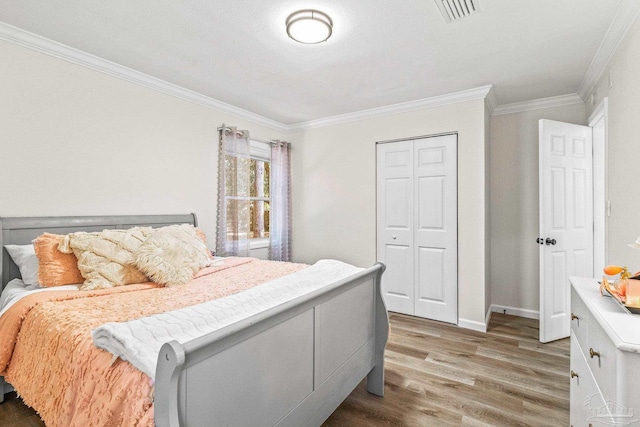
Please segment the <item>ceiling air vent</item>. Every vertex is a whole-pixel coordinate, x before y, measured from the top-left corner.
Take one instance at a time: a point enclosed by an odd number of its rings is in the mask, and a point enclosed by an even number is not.
[[[479,0],[435,0],[436,3],[447,23],[453,22],[469,16],[479,11]]]

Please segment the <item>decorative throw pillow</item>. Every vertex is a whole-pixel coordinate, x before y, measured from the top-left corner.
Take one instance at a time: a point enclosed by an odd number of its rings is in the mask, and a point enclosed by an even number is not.
[[[154,282],[168,286],[180,285],[189,282],[198,271],[211,263],[206,246],[198,235],[195,227],[187,224],[169,226],[158,229],[151,234],[147,239],[137,250],[134,255],[134,265]]]
[[[38,285],[38,259],[36,255],[34,247],[31,243],[27,245],[6,245],[4,246],[19,270],[23,282],[28,285]]]
[[[153,231],[152,227],[135,227],[127,230],[109,229],[96,233],[78,232],[67,235],[59,246],[59,250],[65,253],[74,253],[78,260],[77,266],[85,280],[80,289],[85,290],[101,289],[136,283],[142,283],[148,281],[147,277],[132,265],[133,254]]]
[[[205,244],[205,248],[207,244],[206,234],[199,228],[197,227],[195,228],[197,237]],[[212,252],[207,249],[207,256],[212,259],[214,257],[213,256]]]
[[[49,287],[73,284],[80,284],[84,282],[84,278],[77,266],[78,262],[76,257],[73,253],[67,254],[58,250],[58,246],[66,236],[48,233],[44,233],[38,237],[32,242],[39,262],[38,275],[40,286],[45,287]]]

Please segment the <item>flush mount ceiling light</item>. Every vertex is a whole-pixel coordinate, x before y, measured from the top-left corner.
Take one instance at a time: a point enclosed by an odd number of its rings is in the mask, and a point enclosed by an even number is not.
[[[326,41],[332,34],[333,23],[330,17],[325,13],[315,10],[301,10],[293,13],[286,18],[286,27],[289,37],[298,42],[306,44],[316,44]]]

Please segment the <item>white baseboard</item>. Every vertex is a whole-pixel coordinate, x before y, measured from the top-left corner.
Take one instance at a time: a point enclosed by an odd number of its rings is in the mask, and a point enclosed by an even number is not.
[[[535,310],[526,309],[499,305],[494,304],[490,307],[492,312],[504,313],[521,317],[535,319],[539,319],[539,311]]]
[[[488,329],[488,324],[489,326],[492,312],[492,306],[490,306],[486,314],[485,319],[485,325],[486,325],[485,329]]]
[[[464,328],[486,333],[487,329],[487,323],[486,323],[470,320],[459,318],[458,321],[458,327]]]

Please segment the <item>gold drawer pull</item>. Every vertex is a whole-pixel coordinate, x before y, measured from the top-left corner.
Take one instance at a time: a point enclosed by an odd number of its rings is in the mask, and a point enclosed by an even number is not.
[[[573,313],[571,313],[571,320],[578,320],[581,318]]]
[[[597,356],[600,360],[600,352],[592,350],[594,349],[592,348],[590,348],[589,353],[591,358],[593,358]]]
[[[571,369],[570,374],[571,378],[578,377],[579,377],[578,373],[577,373],[572,370]]]

